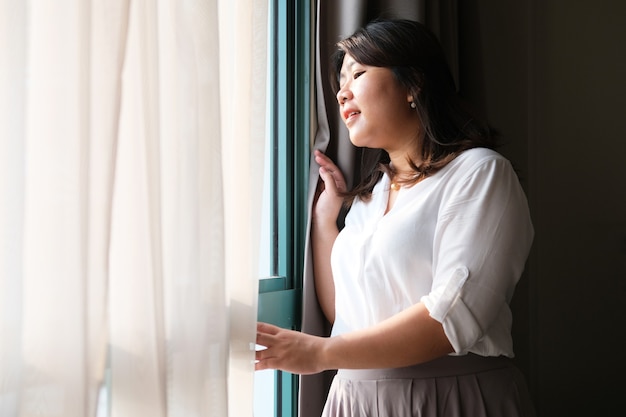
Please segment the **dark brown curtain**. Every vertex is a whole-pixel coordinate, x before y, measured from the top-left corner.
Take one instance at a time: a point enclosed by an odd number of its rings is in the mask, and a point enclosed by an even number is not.
[[[315,103],[313,107],[316,113],[313,122],[317,127],[313,148],[325,151],[341,168],[350,187],[361,179],[361,171],[365,172],[375,161],[376,156],[374,152],[354,147],[349,139],[347,130],[339,118],[337,102],[328,80],[328,61],[335,49],[336,42],[350,35],[359,28],[375,18],[404,18],[422,22],[437,34],[447,54],[453,73],[458,75],[457,56],[457,0],[318,0],[315,16]],[[303,282],[303,316],[302,330],[307,333],[324,336],[330,335],[330,325],[324,318],[316,298],[310,245],[307,241],[306,247]],[[330,371],[320,374],[300,377],[299,410],[299,417],[319,417],[321,413],[334,372]],[[312,160],[310,171],[308,208],[312,205],[313,197],[319,178],[317,164]],[[308,236],[310,231],[310,215],[307,230]]]

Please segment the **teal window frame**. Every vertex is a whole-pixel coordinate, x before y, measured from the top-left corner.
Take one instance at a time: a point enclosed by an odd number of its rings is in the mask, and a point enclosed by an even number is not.
[[[310,150],[310,104],[311,2],[306,0],[270,0],[270,126],[271,148],[270,157],[271,173],[270,232],[271,238],[271,276],[260,280],[258,311],[259,320],[294,330],[301,330],[302,282],[307,219],[307,193]],[[286,372],[276,371],[275,417],[297,417],[298,376]]]

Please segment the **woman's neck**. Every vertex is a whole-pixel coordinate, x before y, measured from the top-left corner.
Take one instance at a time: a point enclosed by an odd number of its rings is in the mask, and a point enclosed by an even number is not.
[[[392,171],[397,179],[409,179],[415,175],[415,171],[411,164],[411,160],[415,166],[419,166],[421,163],[421,158],[413,157],[409,157],[408,153],[398,153],[396,154],[390,154],[390,166]]]

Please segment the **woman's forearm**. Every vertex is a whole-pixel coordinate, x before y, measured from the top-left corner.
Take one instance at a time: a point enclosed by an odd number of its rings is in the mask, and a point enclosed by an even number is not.
[[[334,322],[335,314],[335,294],[333,278],[331,267],[330,258],[333,244],[339,232],[335,222],[329,222],[323,223],[314,219],[312,223],[312,228],[311,233],[313,262],[315,285],[318,301],[325,316],[331,324]]]
[[[452,353],[453,349],[444,332],[442,324],[432,318],[423,303],[419,303],[372,327],[327,339],[323,344],[319,359],[323,369],[348,369],[391,368],[407,366],[425,362]]]
[[[423,304],[419,303],[378,324],[368,328],[329,338],[316,336],[282,328],[266,323],[258,323],[257,328],[257,344],[268,348],[256,352],[256,370],[279,369],[294,373],[305,374],[316,373],[331,369],[365,369],[402,367],[426,362],[454,351],[444,333],[442,325],[431,317]]]

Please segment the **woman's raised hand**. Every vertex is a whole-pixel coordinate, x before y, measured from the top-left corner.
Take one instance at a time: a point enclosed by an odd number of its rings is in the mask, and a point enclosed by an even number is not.
[[[341,193],[347,192],[346,182],[343,174],[336,164],[328,157],[319,150],[315,150],[314,153],[315,160],[320,166],[319,170],[321,181],[317,188],[316,201],[314,204],[313,215],[315,221],[322,222],[328,221],[334,223],[337,219],[343,203],[343,197]]]

